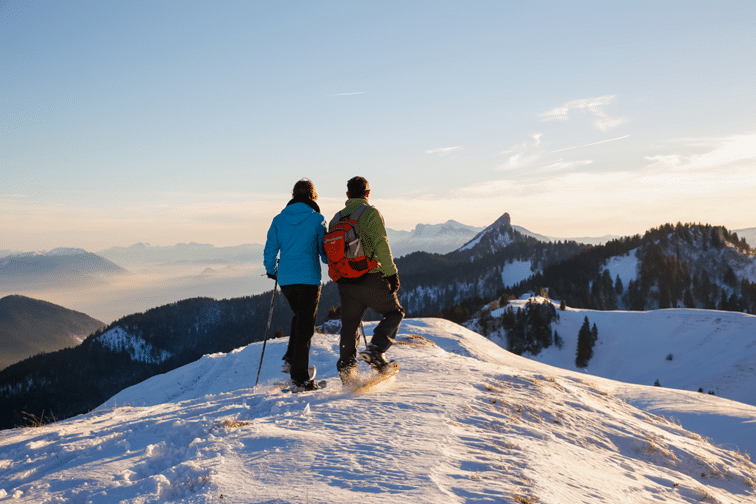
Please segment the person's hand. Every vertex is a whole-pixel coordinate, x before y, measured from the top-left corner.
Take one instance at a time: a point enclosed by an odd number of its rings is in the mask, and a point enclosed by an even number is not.
[[[390,290],[392,294],[397,292],[400,286],[400,282],[399,279],[398,274],[396,274],[386,277],[386,278],[389,284]]]
[[[274,280],[277,280],[277,273],[270,274],[272,273],[267,273],[267,277]]]

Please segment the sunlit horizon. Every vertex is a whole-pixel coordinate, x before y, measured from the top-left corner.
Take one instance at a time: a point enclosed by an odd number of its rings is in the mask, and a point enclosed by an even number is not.
[[[343,206],[346,180],[357,174],[370,180],[373,202],[381,211],[389,228],[402,230],[454,220],[469,226],[486,227],[506,211],[514,224],[539,234],[561,238],[635,235],[667,223],[706,223],[734,230],[756,228],[756,50],[756,3],[636,2],[629,4],[578,2],[540,6],[507,2],[317,3],[205,2],[47,3],[13,0],[0,4],[2,43],[0,97],[0,250],[28,251],[70,247],[94,251],[141,242],[164,246],[192,242],[226,246],[263,242],[271,219],[285,206],[294,183],[304,176],[316,183],[322,212],[328,219]]]

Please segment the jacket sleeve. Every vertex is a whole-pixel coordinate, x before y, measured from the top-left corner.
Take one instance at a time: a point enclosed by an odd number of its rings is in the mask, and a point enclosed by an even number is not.
[[[321,216],[321,221],[317,229],[318,254],[322,263],[327,264],[328,262],[327,257],[324,246],[324,239],[326,232],[326,225],[325,218]]]
[[[280,244],[278,236],[278,231],[275,225],[275,219],[269,229],[267,235],[266,243],[264,248],[263,259],[263,263],[267,274],[272,274],[276,273],[276,260],[280,248]]]
[[[360,234],[369,239],[369,244],[363,243],[368,254],[368,247],[372,248],[373,258],[381,264],[376,269],[385,276],[389,276],[399,273],[394,263],[383,218],[379,211],[375,207],[364,212],[360,219],[365,219],[365,226],[364,230],[361,222],[360,229]]]

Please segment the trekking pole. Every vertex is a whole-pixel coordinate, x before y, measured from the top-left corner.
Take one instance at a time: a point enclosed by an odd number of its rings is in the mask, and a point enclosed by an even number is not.
[[[364,326],[362,321],[360,321],[360,326],[362,333],[362,334],[366,349],[367,349],[368,345],[367,340],[365,334]]]
[[[268,336],[269,331],[272,319],[272,312],[273,314],[275,296],[277,288],[277,268],[276,271],[276,276],[275,283],[271,300],[271,305],[265,334],[257,376],[255,384],[255,389],[258,383],[261,369]]]

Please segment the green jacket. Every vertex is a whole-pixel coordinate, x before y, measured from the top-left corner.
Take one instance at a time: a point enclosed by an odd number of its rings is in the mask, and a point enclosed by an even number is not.
[[[380,264],[375,268],[368,273],[381,272],[385,277],[397,274],[397,269],[394,263],[383,218],[380,212],[372,206],[363,211],[357,222],[364,251],[366,256],[374,259]],[[345,208],[336,214],[329,224],[329,231],[333,228],[342,215],[350,215],[362,205],[369,204],[365,198],[351,198],[346,201]]]

